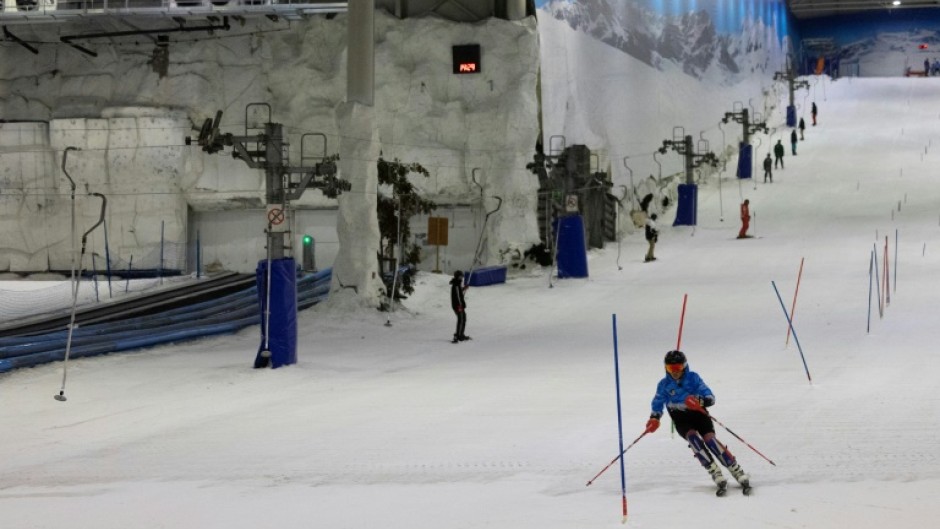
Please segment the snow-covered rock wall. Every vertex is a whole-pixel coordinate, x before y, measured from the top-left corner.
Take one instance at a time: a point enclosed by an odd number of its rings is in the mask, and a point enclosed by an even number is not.
[[[337,116],[346,94],[346,19],[343,15],[292,21],[251,18],[227,31],[171,36],[168,66],[161,70],[153,41],[143,36],[82,42],[99,54],[93,58],[58,42],[61,35],[88,31],[79,23],[19,26],[17,37],[40,43],[38,56],[9,43],[0,48],[0,126],[0,270],[27,271],[68,268],[71,244],[69,184],[59,166],[66,146],[81,148],[69,154],[67,171],[76,180],[79,234],[97,219],[99,205],[86,194],[96,191],[108,196],[107,228],[112,262],[127,262],[132,254],[135,262],[163,239],[181,245],[189,242],[188,209],[198,212],[262,207],[264,202],[264,175],[231,157],[229,150],[212,156],[184,140],[222,109],[221,133],[256,134],[268,115],[245,109],[251,103],[271,104],[271,121],[283,123],[289,140],[291,164],[300,165],[301,134],[325,133],[326,154],[317,140],[304,142],[305,157],[339,153],[341,141]],[[420,163],[432,173],[430,179],[418,183],[424,194],[441,204],[468,204],[479,200],[480,190],[470,179],[474,170],[487,196],[499,195],[507,200],[488,228],[486,255],[497,256],[511,248],[525,248],[538,240],[534,202],[537,180],[524,168],[532,155],[538,132],[537,96],[538,36],[534,19],[511,22],[494,19],[475,24],[459,24],[435,18],[399,20],[380,11],[376,13],[375,120],[381,156]],[[228,237],[203,242],[203,262],[220,262],[227,246],[245,248],[245,237],[263,241],[264,219],[252,219],[233,225]],[[483,50],[482,74],[453,75],[451,45],[480,42]],[[313,190],[294,204],[301,208],[337,208],[337,202]],[[91,234],[89,253],[104,255],[104,236]],[[96,30],[127,29],[123,22],[95,20]],[[472,255],[451,256],[455,266],[469,266]],[[158,21],[130,20],[135,27],[170,23]],[[229,268],[247,268],[252,258]]]

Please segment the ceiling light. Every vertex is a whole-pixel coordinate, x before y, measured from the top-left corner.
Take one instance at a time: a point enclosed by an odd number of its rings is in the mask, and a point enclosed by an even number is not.
[[[899,0],[893,0],[892,4],[893,6],[897,6],[901,5],[901,1]]]

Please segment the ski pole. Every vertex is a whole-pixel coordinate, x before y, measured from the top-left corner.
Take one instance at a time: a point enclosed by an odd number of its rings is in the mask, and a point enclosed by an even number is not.
[[[608,463],[605,467],[586,483],[586,486],[590,486],[596,479],[608,469],[616,462],[633,446],[642,438],[650,432],[645,431],[638,437],[617,456]]]
[[[705,409],[705,412],[713,421],[717,423],[723,428],[756,453],[771,464],[771,465],[776,466],[774,462],[764,455],[750,444],[729,428],[723,424],[716,418],[710,414]]]

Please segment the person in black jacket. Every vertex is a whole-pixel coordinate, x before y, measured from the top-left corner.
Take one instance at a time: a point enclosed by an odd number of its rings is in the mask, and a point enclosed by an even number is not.
[[[772,170],[773,162],[771,158],[771,154],[769,152],[763,162],[764,174],[764,183],[767,183],[769,177],[771,184],[772,182]]]
[[[465,341],[471,338],[465,334],[466,320],[466,304],[464,293],[468,286],[463,284],[463,271],[457,270],[454,274],[453,278],[450,282],[451,288],[451,300],[452,308],[457,318],[456,330],[452,342]]]
[[[777,144],[774,146],[773,150],[775,159],[774,160],[774,169],[776,169],[779,163],[780,169],[784,168],[784,163],[783,158],[785,150],[782,144],[782,140],[778,140]]]
[[[797,155],[797,144],[798,140],[797,133],[796,129],[792,129],[790,139],[792,151],[792,155]]]

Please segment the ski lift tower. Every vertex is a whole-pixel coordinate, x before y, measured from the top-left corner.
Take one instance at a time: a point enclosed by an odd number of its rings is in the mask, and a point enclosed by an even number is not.
[[[794,96],[795,90],[802,88],[809,88],[809,83],[805,80],[797,80],[797,75],[794,68],[790,65],[786,72],[775,72],[774,77],[775,81],[786,80],[788,84],[789,100],[789,104],[787,108],[786,119],[786,123],[788,127],[795,127],[797,123]]]
[[[336,156],[328,156],[326,135],[318,133],[305,134],[301,137],[300,166],[288,166],[289,155],[282,124],[271,122],[271,106],[266,103],[249,103],[245,109],[245,134],[241,135],[219,132],[222,110],[217,112],[215,118],[207,118],[201,127],[197,142],[203,151],[212,154],[231,146],[233,158],[243,161],[251,168],[263,170],[265,174],[265,192],[266,258],[259,262],[257,273],[258,289],[262,310],[262,340],[254,367],[277,367],[296,363],[297,310],[296,295],[296,270],[292,253],[292,215],[290,204],[310,188],[320,189],[326,197],[333,198],[350,189],[352,184],[337,177]],[[307,138],[322,138],[322,148],[319,156],[307,156],[304,151]],[[252,110],[264,117],[265,109],[267,119],[262,128],[250,128],[249,123],[257,122],[248,116]],[[316,162],[304,166],[308,160]]]
[[[691,135],[685,135],[683,127],[673,127],[673,140],[663,140],[663,145],[658,150],[659,154],[664,154],[670,149],[685,157],[685,184],[678,184],[678,202],[676,216],[673,226],[680,225],[697,225],[697,186],[694,181],[693,169],[707,163],[714,167],[718,166],[718,157],[709,149],[707,140],[699,140],[697,149],[693,150],[693,140]]]
[[[758,131],[769,132],[765,121],[760,121],[761,117],[759,113],[755,113],[756,122],[751,122],[750,117],[749,110],[745,108],[742,102],[734,102],[732,112],[726,112],[722,119],[722,123],[727,123],[732,120],[743,125],[743,130],[742,141],[739,146],[739,152],[737,172],[737,178],[742,179],[751,178],[752,174],[752,147],[750,144],[750,135]]]

